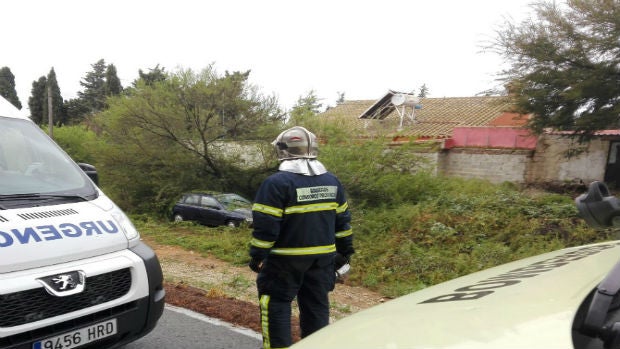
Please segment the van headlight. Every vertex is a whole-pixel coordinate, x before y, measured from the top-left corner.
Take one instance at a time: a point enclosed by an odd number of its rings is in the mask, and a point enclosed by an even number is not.
[[[129,241],[131,247],[134,242],[137,243],[140,237],[139,233],[131,221],[123,211],[119,208],[115,206],[110,213],[115,220],[121,228],[123,232]]]

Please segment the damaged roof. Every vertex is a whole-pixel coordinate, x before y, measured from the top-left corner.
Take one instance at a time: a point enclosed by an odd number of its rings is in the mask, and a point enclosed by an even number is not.
[[[420,109],[414,109],[410,107],[402,113],[404,106],[397,107],[390,105],[389,100],[395,91],[391,91],[378,100],[360,100],[346,101],[324,112],[320,116],[326,120],[343,123],[360,134],[376,135],[380,134],[387,135],[426,138],[446,138],[451,136],[454,128],[464,126],[523,126],[527,120],[523,115],[511,112],[512,103],[504,96],[420,98],[419,105]],[[399,130],[401,119],[400,114],[395,108],[401,108],[401,113],[410,115],[413,109],[413,122],[406,115],[403,119],[403,127]]]

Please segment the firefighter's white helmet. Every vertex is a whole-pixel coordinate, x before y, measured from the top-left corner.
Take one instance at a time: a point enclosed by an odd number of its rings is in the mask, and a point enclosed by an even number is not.
[[[278,159],[280,160],[301,159],[315,159],[318,155],[318,145],[317,138],[314,134],[303,127],[296,126],[280,133],[276,139],[272,143],[275,147]]]

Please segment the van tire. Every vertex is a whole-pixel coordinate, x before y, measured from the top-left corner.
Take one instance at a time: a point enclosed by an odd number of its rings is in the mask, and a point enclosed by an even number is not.
[[[180,222],[184,221],[184,217],[181,214],[177,213],[175,215],[174,213],[173,220],[175,222]]]

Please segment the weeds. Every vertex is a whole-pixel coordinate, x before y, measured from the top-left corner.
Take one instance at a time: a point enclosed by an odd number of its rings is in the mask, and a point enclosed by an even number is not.
[[[615,237],[614,232],[598,232],[588,228],[579,216],[571,196],[525,189],[510,183],[494,184],[484,181],[432,176],[423,171],[413,172],[406,168],[408,161],[417,162],[415,156],[406,153],[404,147],[393,151],[389,155],[398,157],[393,161],[376,145],[371,142],[354,150],[328,147],[322,153],[327,167],[338,175],[346,189],[352,214],[356,253],[352,258],[352,271],[347,283],[366,287],[390,297],[395,297],[466,274],[526,257],[562,248],[607,240]],[[239,265],[247,263],[249,258],[247,252],[251,229],[210,228],[190,223],[175,224],[138,219],[136,224],[141,231],[161,243],[177,245],[203,254],[211,254],[226,261]]]
[[[248,279],[242,275],[236,275],[232,280],[227,283],[227,286],[233,288],[248,288],[253,286],[255,282],[254,280],[250,280]]]
[[[587,227],[578,216],[571,197],[554,194],[522,192],[514,187],[456,180],[456,184],[446,179],[436,179],[443,184],[434,186],[443,190],[435,192],[431,191],[417,197],[418,204],[406,203],[395,206],[366,204],[352,207],[356,253],[352,259],[352,271],[348,282],[380,292],[389,297],[395,297],[466,274],[526,257],[566,247],[611,239],[613,233],[597,232]],[[188,222],[177,224],[138,217],[133,219],[140,230],[160,243],[176,245],[203,255],[209,254],[238,266],[248,262],[247,248],[252,230],[245,228],[211,228]],[[247,280],[235,279],[235,283],[245,286]]]
[[[340,313],[346,314],[350,314],[352,311],[350,305],[344,305],[332,302],[331,304],[330,302],[330,308]]]

